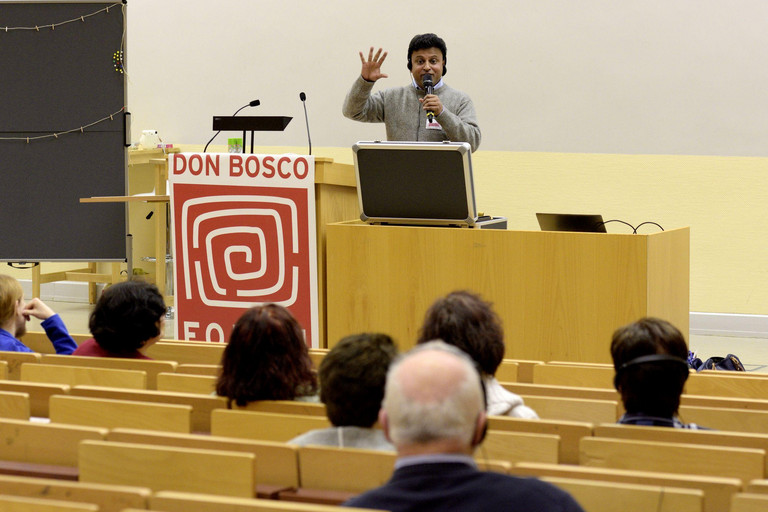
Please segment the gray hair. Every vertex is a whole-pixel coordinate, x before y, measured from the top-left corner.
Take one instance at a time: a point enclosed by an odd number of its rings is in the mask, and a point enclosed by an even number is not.
[[[421,344],[396,360],[392,365],[388,373],[385,395],[382,405],[387,414],[389,426],[389,436],[395,445],[421,444],[436,440],[455,439],[468,444],[472,441],[475,430],[477,417],[484,409],[482,384],[479,375],[471,358],[457,348],[438,340]],[[404,362],[421,353],[429,351],[447,353],[454,357],[460,366],[460,375],[454,388],[443,396],[426,400],[419,400],[407,395],[402,386],[400,370]]]

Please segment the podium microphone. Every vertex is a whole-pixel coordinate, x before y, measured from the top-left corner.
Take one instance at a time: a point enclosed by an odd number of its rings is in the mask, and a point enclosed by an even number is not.
[[[430,95],[434,93],[434,89],[433,78],[431,74],[427,73],[422,76],[422,83],[425,90],[425,95]],[[427,114],[427,119],[429,123],[432,123],[434,118],[434,112],[428,109]]]
[[[306,104],[306,94],[301,91],[299,97],[303,104],[305,116],[305,121],[307,130],[309,149],[309,155],[313,154],[312,153],[312,147],[308,119]]]
[[[236,110],[232,117],[236,116],[240,111],[247,107],[254,107],[260,105],[260,100],[256,99],[251,101],[247,104]],[[204,148],[203,153],[207,152],[207,148],[210,144],[221,131],[220,129],[207,143]],[[245,141],[242,142],[245,144]]]

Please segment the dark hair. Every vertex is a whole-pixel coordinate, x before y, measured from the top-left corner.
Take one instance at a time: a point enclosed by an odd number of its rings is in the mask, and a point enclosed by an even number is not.
[[[158,323],[166,313],[167,307],[157,287],[153,284],[140,281],[126,281],[114,284],[104,289],[89,317],[89,329],[95,340],[101,348],[116,355],[129,354],[143,347],[147,341],[160,335]]]
[[[436,301],[427,311],[417,343],[422,343],[432,340],[439,339],[457,347],[469,355],[477,364],[480,371],[488,375],[494,375],[504,356],[503,330],[500,319],[493,310],[491,304],[482,300],[479,296],[467,291],[455,291]]]
[[[412,68],[412,55],[415,51],[432,48],[437,48],[442,52],[443,58],[443,68],[442,75],[448,74],[446,65],[447,61],[447,48],[444,40],[433,33],[418,34],[412,38],[409,44],[407,58],[407,66],[410,71]]]
[[[375,333],[365,333],[345,337],[336,344],[323,359],[319,367],[320,399],[326,406],[327,415],[333,426],[347,426],[372,427],[377,420],[384,394],[387,372],[390,364],[397,354],[397,349],[391,337],[385,334]]]
[[[316,382],[301,326],[286,308],[272,303],[250,308],[237,321],[230,336],[229,342],[222,356],[222,369],[216,385],[217,394],[228,398],[239,406],[245,406],[248,402],[260,400],[292,400],[299,396],[313,394],[316,390]]]
[[[610,348],[616,374],[614,384],[621,395],[627,413],[640,413],[654,416],[671,417],[677,412],[683,387],[688,376],[687,356],[688,348],[682,333],[669,322],[656,318],[644,318],[615,330]],[[649,355],[663,355],[672,357],[637,359]]]

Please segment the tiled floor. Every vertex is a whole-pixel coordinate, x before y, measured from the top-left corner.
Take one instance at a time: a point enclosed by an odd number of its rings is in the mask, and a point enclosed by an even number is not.
[[[768,338],[743,338],[715,336],[691,335],[690,340],[690,348],[703,360],[715,356],[724,356],[730,353],[737,355],[743,363],[748,371],[768,374]],[[88,319],[92,306],[84,303],[64,302],[47,302],[50,306],[62,316],[70,332],[81,334],[88,333]],[[174,326],[172,321],[167,321],[166,325],[165,338],[175,338]],[[28,330],[41,330],[38,322],[31,320]]]

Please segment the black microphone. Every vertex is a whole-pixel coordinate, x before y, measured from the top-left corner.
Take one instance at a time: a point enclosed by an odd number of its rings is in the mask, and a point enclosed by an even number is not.
[[[305,120],[307,131],[308,140],[309,148],[309,155],[313,154],[312,153],[312,147],[308,119],[306,104],[306,94],[301,91],[299,97],[303,104],[305,116]]]
[[[434,90],[433,78],[431,74],[427,73],[423,75],[422,81],[425,91],[425,95],[433,94]],[[428,109],[427,114],[428,123],[432,123],[434,118],[434,112]]]
[[[256,99],[251,101],[247,104],[236,110],[232,117],[236,116],[240,111],[247,107],[252,107],[260,105],[260,100]],[[221,131],[220,129],[207,143],[204,148],[203,153],[207,152],[207,148],[210,144]],[[245,144],[245,141],[242,142]]]

